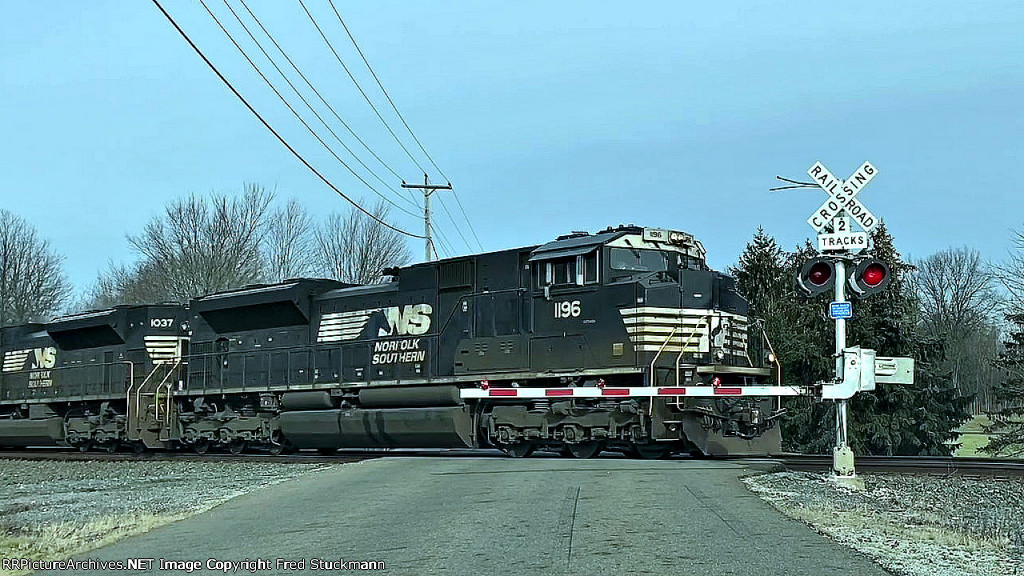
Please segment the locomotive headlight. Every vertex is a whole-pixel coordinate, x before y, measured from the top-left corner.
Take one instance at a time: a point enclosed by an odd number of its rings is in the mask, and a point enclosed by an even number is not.
[[[714,355],[717,361],[721,361],[724,359],[725,355],[725,351],[722,349],[716,349]]]
[[[775,363],[777,359],[774,353],[769,353],[767,359],[768,357],[768,361],[772,363]]]

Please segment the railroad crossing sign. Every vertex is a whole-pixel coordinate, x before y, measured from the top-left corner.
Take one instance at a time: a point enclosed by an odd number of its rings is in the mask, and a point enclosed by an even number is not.
[[[877,218],[855,197],[878,173],[874,166],[865,161],[858,170],[845,181],[835,178],[820,162],[816,162],[807,172],[819,187],[829,193],[829,199],[807,219],[808,224],[818,232],[819,251],[840,251],[858,252],[868,246],[868,234],[877,224]],[[851,219],[863,229],[863,232],[851,230]],[[825,227],[832,223],[832,233],[824,233]]]

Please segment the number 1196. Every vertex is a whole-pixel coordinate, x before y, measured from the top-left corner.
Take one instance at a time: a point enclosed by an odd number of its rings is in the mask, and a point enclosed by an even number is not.
[[[556,319],[565,318],[576,317],[580,316],[581,310],[580,301],[577,300],[573,301],[566,301],[555,303],[554,316]]]

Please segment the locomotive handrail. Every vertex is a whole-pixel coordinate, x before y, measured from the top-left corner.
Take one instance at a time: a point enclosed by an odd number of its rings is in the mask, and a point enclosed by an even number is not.
[[[775,364],[777,371],[777,385],[782,386],[781,371],[781,363],[777,354],[776,353],[764,328],[763,322],[760,327],[763,336],[766,344],[767,344],[773,358],[772,363]]]
[[[141,399],[142,391],[144,387],[150,380],[159,368],[160,366],[158,363],[147,376],[137,389],[135,399],[137,413],[141,413]]]
[[[696,325],[690,336],[681,348],[679,353],[675,361],[676,384],[677,388],[680,384],[680,361],[687,348],[691,343],[694,336],[698,335],[702,324],[707,324],[707,327],[710,331],[710,324],[708,321],[712,316],[709,314],[702,317],[700,321]],[[709,341],[710,339],[710,333],[709,335]]]
[[[127,426],[131,427],[131,399],[132,389],[134,386],[134,363],[129,360],[120,361],[123,364],[128,364],[129,368],[129,384],[126,393],[126,422]]]
[[[160,418],[160,390],[167,384],[167,414],[164,415],[169,424],[170,399],[171,393],[170,386],[171,384],[168,380],[181,364],[181,359],[179,356],[175,361],[174,365],[167,371],[155,389],[154,396],[154,419],[159,420]]]
[[[657,381],[655,370],[655,363],[678,329],[678,327],[673,327],[673,328],[669,335],[662,344],[652,360],[650,365],[651,385],[656,387]]]

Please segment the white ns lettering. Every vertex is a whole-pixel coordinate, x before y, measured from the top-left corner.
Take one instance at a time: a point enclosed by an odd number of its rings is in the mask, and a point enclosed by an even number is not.
[[[432,308],[428,303],[412,305],[407,305],[403,308],[395,307],[390,307],[383,310],[387,324],[387,329],[381,328],[378,332],[378,336],[404,335],[421,335],[426,333],[430,327]]]

